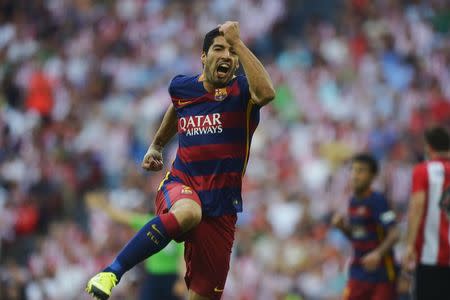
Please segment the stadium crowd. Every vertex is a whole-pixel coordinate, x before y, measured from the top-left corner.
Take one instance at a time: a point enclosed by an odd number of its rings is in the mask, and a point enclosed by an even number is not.
[[[0,300],[87,299],[83,289],[87,279],[108,262],[132,234],[131,230],[112,222],[99,210],[90,209],[84,202],[87,192],[105,191],[113,204],[125,209],[136,209],[144,205],[152,209],[156,189],[164,173],[147,174],[140,169],[140,162],[169,102],[168,83],[178,73],[200,73],[201,41],[205,32],[228,19],[239,20],[243,39],[265,63],[276,87],[277,101],[262,110],[262,119],[253,141],[252,152],[244,183],[244,213],[240,214],[231,268],[224,294],[226,300],[281,299],[331,300],[340,298],[345,282],[345,269],[351,250],[343,235],[328,226],[332,212],[345,210],[348,197],[348,160],[356,151],[369,150],[380,160],[383,169],[376,185],[387,194],[402,221],[409,195],[412,164],[423,158],[422,133],[425,127],[434,124],[450,125],[450,2],[443,0],[416,1],[362,0],[335,1],[247,0],[210,1],[130,0],[101,1],[85,0],[2,0],[0,8]],[[112,299],[135,299],[142,272],[138,268],[125,276]],[[168,168],[176,147],[175,141],[165,151]]]

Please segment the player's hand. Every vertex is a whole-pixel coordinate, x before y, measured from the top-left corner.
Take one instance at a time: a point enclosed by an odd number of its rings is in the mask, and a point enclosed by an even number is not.
[[[90,209],[96,209],[103,208],[107,205],[107,201],[105,196],[103,193],[91,192],[86,195],[85,200],[87,204]]]
[[[162,152],[154,147],[151,146],[148,150],[143,159],[142,164],[142,168],[148,171],[160,171],[163,167],[163,161]]]
[[[406,249],[402,262],[402,268],[407,272],[411,272],[415,269],[416,259],[416,252],[414,246],[410,245],[409,244],[406,248]]]
[[[223,34],[226,41],[231,45],[233,45],[237,43],[240,39],[240,34],[239,23],[237,22],[232,21],[228,21],[223,24],[219,26],[219,31]]]
[[[400,294],[408,294],[411,289],[412,281],[413,277],[411,274],[404,271],[402,271],[399,276],[398,280],[397,281],[397,292]]]
[[[172,289],[173,294],[181,298],[183,298],[186,296],[187,292],[187,290],[185,282],[183,278],[179,278],[175,283]]]
[[[331,223],[331,225],[337,228],[342,229],[345,227],[345,219],[343,215],[339,213],[335,213],[332,218]]]
[[[381,254],[377,251],[374,251],[370,252],[361,258],[361,263],[364,268],[368,271],[373,271],[378,267],[380,263],[382,258]]]

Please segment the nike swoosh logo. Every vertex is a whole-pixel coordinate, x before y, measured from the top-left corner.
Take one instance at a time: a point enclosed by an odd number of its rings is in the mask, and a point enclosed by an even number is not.
[[[214,292],[219,292],[217,293],[222,292],[224,291],[224,289],[220,289],[217,287],[215,287],[214,290]]]
[[[178,106],[183,106],[191,103],[194,101],[184,101],[178,100]]]
[[[161,237],[165,238],[165,237],[159,230],[156,226],[156,224],[152,224],[151,228],[158,233]]]

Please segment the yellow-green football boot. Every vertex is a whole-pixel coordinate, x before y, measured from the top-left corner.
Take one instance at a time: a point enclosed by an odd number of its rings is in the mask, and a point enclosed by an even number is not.
[[[92,296],[97,299],[102,300],[107,300],[111,295],[111,290],[116,286],[118,281],[116,275],[111,272],[100,272],[90,279],[87,284],[86,291]]]

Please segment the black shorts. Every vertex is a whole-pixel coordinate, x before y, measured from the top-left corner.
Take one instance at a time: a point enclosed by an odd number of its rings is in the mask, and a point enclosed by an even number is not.
[[[450,267],[429,266],[425,265],[418,265],[415,276],[414,289],[414,300],[443,300],[450,299]]]

